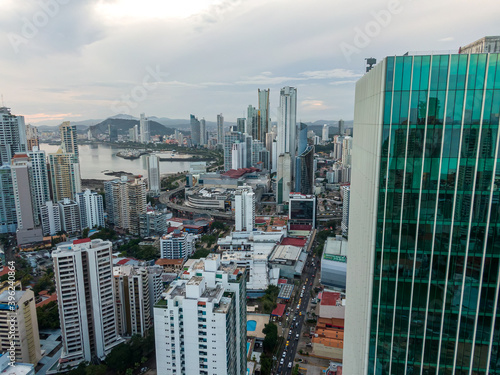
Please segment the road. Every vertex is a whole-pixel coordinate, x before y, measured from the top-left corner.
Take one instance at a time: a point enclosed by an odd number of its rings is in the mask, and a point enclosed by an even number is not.
[[[306,266],[301,278],[301,283],[297,288],[298,291],[290,304],[291,310],[287,320],[286,326],[289,327],[287,335],[285,337],[284,344],[279,352],[280,356],[277,360],[274,369],[278,368],[274,374],[290,375],[295,364],[296,352],[302,329],[304,323],[304,319],[307,319],[307,309],[313,286],[313,275],[316,276],[316,270],[312,265],[312,259],[316,264],[320,261],[316,258],[313,258],[311,251],[308,256]]]
[[[212,216],[221,218],[226,219],[233,219],[234,217],[233,213],[222,212],[215,210],[209,210],[199,209],[182,205],[176,204],[170,201],[170,197],[181,191],[186,187],[184,181],[180,186],[175,189],[162,193],[159,198],[160,202],[170,208],[178,211],[189,212],[199,214],[207,214]]]

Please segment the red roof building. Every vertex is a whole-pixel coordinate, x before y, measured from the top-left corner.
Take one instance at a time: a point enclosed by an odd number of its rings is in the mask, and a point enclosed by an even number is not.
[[[274,316],[282,317],[285,311],[286,305],[284,304],[277,304],[277,307],[272,311],[271,315]]]

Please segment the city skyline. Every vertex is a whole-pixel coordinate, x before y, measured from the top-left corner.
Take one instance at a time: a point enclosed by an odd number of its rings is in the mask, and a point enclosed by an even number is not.
[[[480,8],[468,3],[461,4],[459,9],[450,0],[438,3],[394,1],[390,4],[380,1],[339,5],[323,0],[285,5],[282,1],[263,2],[223,1],[191,2],[189,13],[182,5],[156,4],[148,0],[133,8],[133,2],[122,0],[114,2],[92,1],[84,4],[60,0],[48,0],[29,5],[7,0],[2,16],[0,44],[4,52],[0,60],[4,69],[0,76],[4,104],[16,113],[25,115],[27,122],[43,124],[45,120],[76,121],[83,119],[104,118],[122,113],[138,116],[143,112],[171,118],[189,118],[190,112],[214,122],[218,113],[222,113],[230,123],[245,115],[248,104],[258,105],[256,89],[270,89],[270,118],[275,122],[280,88],[287,85],[298,88],[298,120],[306,122],[322,119],[352,119],[354,100],[354,82],[364,74],[366,57],[382,58],[387,55],[401,54],[409,50],[454,50],[482,36],[496,34],[495,10],[500,10],[500,4],[489,0]],[[466,21],[470,27],[466,30],[455,26]],[[135,95],[136,99],[129,102],[121,98]],[[468,33],[469,29],[480,30],[475,36]],[[417,19],[434,26],[427,29]],[[162,41],[161,48],[156,47],[158,39]],[[270,56],[256,60],[255,56]]]

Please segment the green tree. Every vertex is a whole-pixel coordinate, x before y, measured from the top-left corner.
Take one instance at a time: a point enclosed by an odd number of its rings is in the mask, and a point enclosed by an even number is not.
[[[89,228],[87,227],[88,228],[84,228],[82,232],[82,238],[87,238],[89,233]]]
[[[264,354],[260,357],[261,369],[261,374],[263,375],[267,375],[271,374],[272,366],[273,361],[271,356],[267,355],[268,354]]]
[[[107,371],[107,366],[104,364],[102,364],[96,365],[91,364],[87,366],[85,370],[85,375],[105,375]]]
[[[110,369],[120,373],[124,373],[130,366],[134,362],[130,360],[132,356],[132,352],[130,347],[128,344],[122,343],[115,347],[111,351],[106,358],[105,363]]]
[[[266,335],[264,340],[263,342],[263,346],[264,352],[270,354],[271,356],[275,349],[277,343],[278,337],[278,333],[277,326],[273,323],[269,323],[265,325],[265,327],[262,332]]]

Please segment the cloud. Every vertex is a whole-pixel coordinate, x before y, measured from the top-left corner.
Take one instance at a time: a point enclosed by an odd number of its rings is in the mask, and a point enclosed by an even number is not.
[[[65,113],[48,114],[46,113],[36,113],[29,115],[25,115],[26,122],[38,122],[46,120],[59,120],[63,121],[64,119],[77,117],[81,117],[82,115],[83,114]]]
[[[322,100],[307,99],[300,102],[301,109],[308,111],[317,111],[329,109],[332,107],[326,105],[324,101]]]
[[[325,79],[348,78],[353,78],[363,76],[355,72],[347,69],[338,68],[336,69],[326,70],[310,71],[306,71],[298,74],[304,76],[309,79]]]
[[[454,37],[446,37],[441,39],[437,40],[440,42],[447,42],[454,41]]]
[[[357,82],[357,80],[343,80],[339,81],[335,81],[329,82],[330,85],[334,85],[334,86],[346,84],[352,84]]]
[[[292,77],[286,76],[272,76],[271,72],[263,72],[254,76],[244,77],[242,80],[236,81],[236,84],[243,85],[252,85],[267,84],[271,85],[276,84],[280,84],[286,82],[292,82],[296,81],[305,80],[305,78]]]

